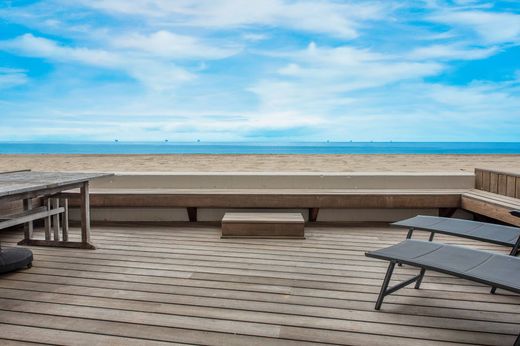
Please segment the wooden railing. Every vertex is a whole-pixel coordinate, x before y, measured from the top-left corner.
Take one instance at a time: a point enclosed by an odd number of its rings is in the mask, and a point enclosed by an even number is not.
[[[503,172],[484,169],[475,169],[475,188],[480,190],[515,198],[520,198],[520,173]]]

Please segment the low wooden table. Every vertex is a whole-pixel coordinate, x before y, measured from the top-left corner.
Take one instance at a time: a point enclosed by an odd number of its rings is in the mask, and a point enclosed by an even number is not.
[[[222,220],[222,234],[221,238],[280,238],[305,239],[304,226],[304,219],[301,213],[259,213],[226,213]]]

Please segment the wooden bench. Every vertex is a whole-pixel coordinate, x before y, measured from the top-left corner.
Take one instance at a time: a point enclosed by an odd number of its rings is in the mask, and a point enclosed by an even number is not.
[[[309,221],[316,222],[320,208],[337,209],[439,209],[439,216],[451,217],[458,208],[514,225],[520,226],[520,221],[508,214],[512,209],[520,209],[520,174],[475,169],[475,189],[464,188],[458,189],[451,188],[429,189],[406,188],[396,189],[333,189],[327,188],[317,189],[303,188],[279,189],[257,189],[231,188],[227,189],[195,188],[186,189],[158,188],[104,188],[92,189],[90,193],[90,201],[92,208],[186,208],[188,217],[191,222],[197,221],[197,208],[258,209],[308,209]],[[70,199],[70,206],[74,208],[79,206],[79,190],[64,192],[61,196]]]
[[[508,223],[513,225],[520,226],[520,219],[515,217],[510,214],[511,211],[520,209],[520,174],[495,171],[491,170],[475,169],[475,188],[462,194],[461,199],[461,208],[471,212]]]
[[[309,222],[316,222],[320,208],[343,209],[440,209],[440,216],[450,216],[460,205],[461,194],[468,190],[460,189],[289,189],[91,189],[90,194],[90,204],[92,208],[186,208],[190,221],[197,222],[197,208],[284,209],[309,209]],[[70,207],[78,207],[78,191],[71,191],[60,195],[69,199]]]
[[[226,213],[222,220],[222,238],[280,238],[305,239],[304,226],[304,217],[299,213]]]

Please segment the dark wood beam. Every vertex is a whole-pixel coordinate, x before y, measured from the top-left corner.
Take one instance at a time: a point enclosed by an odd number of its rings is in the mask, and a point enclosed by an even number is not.
[[[309,222],[316,222],[319,212],[319,208],[309,208]]]
[[[195,207],[188,207],[187,209],[188,217],[190,222],[197,222],[197,208]]]

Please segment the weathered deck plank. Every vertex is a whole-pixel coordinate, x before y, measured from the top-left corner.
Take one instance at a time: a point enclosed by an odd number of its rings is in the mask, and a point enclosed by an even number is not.
[[[386,228],[351,228],[309,227],[307,240],[298,241],[242,240],[219,240],[219,227],[192,227],[162,228],[149,226],[134,228],[110,227],[95,229],[92,237],[99,247],[95,252],[71,249],[33,248],[35,259],[33,268],[3,276],[0,282],[0,332],[2,338],[14,341],[60,343],[69,338],[81,342],[120,344],[150,344],[168,342],[188,344],[241,345],[276,345],[314,343],[362,345],[416,345],[421,339],[421,344],[444,345],[475,343],[490,345],[510,345],[520,330],[520,297],[504,292],[494,296],[483,286],[437,273],[427,273],[422,290],[404,289],[389,297],[382,312],[375,312],[373,307],[385,269],[384,263],[364,258],[363,252],[403,240],[405,232]],[[439,235],[438,240],[504,252],[502,247]],[[21,234],[0,233],[3,244],[14,244]],[[399,269],[397,279],[412,275],[416,271],[406,266]],[[71,229],[70,240],[79,238],[79,229]]]

